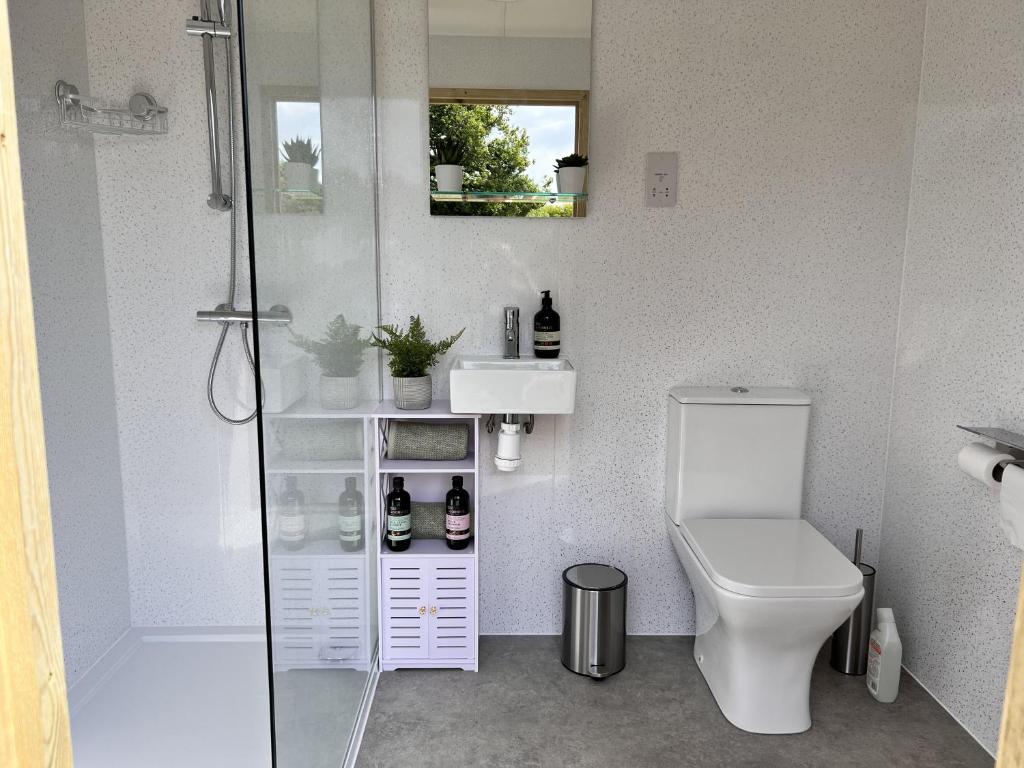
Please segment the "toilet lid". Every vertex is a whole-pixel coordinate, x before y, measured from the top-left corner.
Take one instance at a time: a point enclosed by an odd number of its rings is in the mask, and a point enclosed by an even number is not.
[[[736,519],[688,519],[680,525],[681,532],[712,580],[720,587],[744,595],[759,597],[835,597],[855,594],[862,586],[862,572],[804,519]]]

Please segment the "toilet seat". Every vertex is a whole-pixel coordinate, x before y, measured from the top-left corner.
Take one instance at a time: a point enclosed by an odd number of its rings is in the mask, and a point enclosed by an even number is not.
[[[802,519],[701,518],[684,520],[679,526],[680,531],[712,581],[721,588],[749,597],[842,597],[856,594],[862,587],[862,573],[809,523]]]

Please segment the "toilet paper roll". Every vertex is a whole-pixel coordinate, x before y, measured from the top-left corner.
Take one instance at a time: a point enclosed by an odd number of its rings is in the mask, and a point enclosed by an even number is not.
[[[993,471],[1000,462],[1013,460],[1013,457],[1008,454],[1000,452],[985,444],[975,442],[967,445],[958,453],[958,464],[961,470],[976,480],[984,484],[995,496],[1000,493],[1000,482],[994,479]]]
[[[1024,469],[1018,466],[1006,466],[1003,473],[1000,501],[1001,526],[1014,547],[1024,550]]]

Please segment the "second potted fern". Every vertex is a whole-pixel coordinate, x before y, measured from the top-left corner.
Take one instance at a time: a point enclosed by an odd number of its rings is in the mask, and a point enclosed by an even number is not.
[[[358,402],[358,374],[363,363],[365,350],[371,346],[371,338],[361,336],[362,326],[347,323],[343,315],[338,315],[328,326],[324,339],[314,340],[297,334],[291,342],[316,358],[321,370],[320,385],[320,404],[326,410],[346,410],[355,407]]]

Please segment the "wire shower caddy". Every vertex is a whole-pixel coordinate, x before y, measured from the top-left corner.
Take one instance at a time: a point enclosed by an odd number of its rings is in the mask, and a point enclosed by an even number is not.
[[[80,94],[77,87],[60,79],[56,84],[54,93],[58,105],[60,124],[65,127],[106,134],[158,135],[168,133],[167,109],[159,104],[153,96],[144,92],[133,93],[126,108],[113,108],[102,106],[95,100]]]

